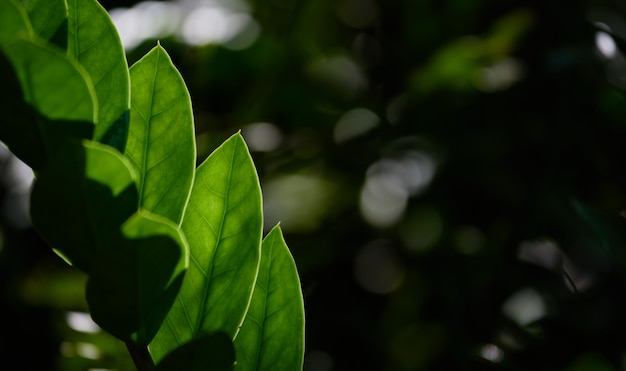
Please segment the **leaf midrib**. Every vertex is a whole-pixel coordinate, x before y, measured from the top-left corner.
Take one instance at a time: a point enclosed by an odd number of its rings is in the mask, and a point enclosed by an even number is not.
[[[257,340],[257,351],[255,355],[254,369],[258,369],[261,359],[261,351],[262,345],[265,335],[265,323],[267,316],[267,304],[269,296],[269,291],[271,276],[271,263],[273,260],[273,252],[274,254],[273,242],[270,245],[268,240],[268,247],[270,247],[268,257],[266,270],[265,291],[263,295],[263,315],[260,321],[259,326],[260,328],[259,337]],[[261,252],[261,259],[263,259],[263,252]],[[255,285],[259,284],[258,279]],[[263,244],[261,244],[261,248],[263,248]]]
[[[149,114],[146,120],[146,128],[145,137],[143,143],[141,175],[140,183],[141,185],[139,192],[139,196],[140,206],[143,206],[144,202],[143,196],[144,194],[146,176],[147,176],[148,149],[150,141],[150,136],[152,116],[154,100],[156,81],[159,69],[160,57],[160,53],[157,48],[156,59],[154,71],[154,75],[151,81],[151,92],[149,100]]]
[[[207,283],[204,288],[203,297],[198,313],[198,318],[196,328],[194,332],[194,335],[198,334],[201,330],[204,324],[204,320],[206,317],[206,313],[207,302],[211,285],[213,280],[212,279],[214,264],[214,259],[221,244],[224,222],[226,218],[228,208],[230,189],[231,189],[230,184],[231,184],[234,159],[236,151],[236,148],[232,148],[231,154],[230,165],[228,168],[227,185],[225,194],[223,195],[224,201],[224,212],[221,218],[217,236],[216,237],[216,246],[211,255],[210,265],[207,273]]]

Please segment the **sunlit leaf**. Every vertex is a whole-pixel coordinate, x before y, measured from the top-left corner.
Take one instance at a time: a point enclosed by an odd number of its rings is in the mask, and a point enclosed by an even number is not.
[[[7,77],[7,82],[0,85],[0,112],[3,118],[0,128],[0,139],[6,143],[16,155],[36,170],[42,166],[46,156],[51,154],[62,146],[66,138],[91,138],[93,131],[93,123],[97,109],[95,96],[89,79],[78,65],[57,50],[41,43],[24,39],[18,39],[3,46],[2,50],[11,65],[10,69],[6,62],[0,62],[0,66]]]
[[[202,333],[213,331],[225,331],[231,338],[235,336],[242,322],[250,300],[259,262],[262,231],[262,215],[260,186],[253,162],[241,135],[236,134],[225,142],[198,168],[191,196],[182,227],[190,246],[190,263],[183,286],[163,326],[149,347],[155,361],[162,359],[167,353]]]
[[[119,231],[120,225],[136,211],[137,193],[133,173],[126,159],[110,147],[90,141],[70,142],[40,171],[32,189],[31,200],[31,216],[33,224],[39,233],[50,246],[58,250],[74,265],[88,273],[92,271],[94,257],[99,247]]]
[[[222,371],[233,370],[235,359],[235,351],[231,340],[229,336],[222,332],[203,334],[187,343],[176,349],[165,357],[157,366],[155,371],[177,371],[181,370],[196,371],[203,371],[207,370],[216,371]]]
[[[15,0],[4,0],[0,2],[0,26],[0,45],[6,44],[4,43],[15,38],[20,34],[24,34],[24,36],[31,36],[33,33],[32,27],[28,18],[22,6]]]
[[[97,264],[93,264],[86,294],[92,317],[103,328],[120,339],[146,346],[156,333],[166,315],[180,288],[188,261],[186,243],[177,226],[168,220],[145,211],[139,211],[121,226],[121,230],[114,233],[100,244],[96,257]]]
[[[190,192],[195,168],[195,143],[192,112],[190,98],[184,82],[165,51],[161,46],[156,46],[130,69],[131,81],[131,119],[126,154],[133,164],[139,175],[139,194],[141,207],[168,218],[176,223],[180,224]]]
[[[35,35],[45,40],[47,40],[58,46],[62,49],[66,49],[68,37],[67,30],[68,25],[67,14],[67,5],[65,0],[21,0],[32,24]]]
[[[280,228],[276,226],[265,238],[262,245],[261,261],[257,279],[249,309],[242,327],[234,342],[237,355],[237,370],[302,370],[304,351],[304,306],[299,279],[295,264],[282,235]]]
[[[130,79],[124,51],[118,34],[112,22],[105,9],[95,0],[68,0],[68,55],[80,63],[91,77],[99,103],[97,123],[94,133],[94,140],[110,145],[123,152],[127,139],[130,102]]]

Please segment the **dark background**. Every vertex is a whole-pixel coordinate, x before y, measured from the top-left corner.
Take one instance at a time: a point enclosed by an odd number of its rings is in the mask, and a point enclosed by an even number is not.
[[[626,62],[620,48],[626,40],[626,3],[621,1],[405,0],[249,0],[245,9],[261,29],[257,39],[246,49],[233,50],[226,45],[189,46],[174,36],[159,37],[188,84],[194,106],[200,162],[225,139],[240,129],[251,144],[260,126],[278,140],[270,149],[251,147],[266,199],[268,227],[280,219],[301,275],[307,319],[305,370],[626,370],[626,220],[620,215],[626,207],[624,154],[626,138]],[[83,276],[62,263],[19,218],[24,192],[15,187],[14,165],[6,154],[2,157],[2,215],[0,234],[0,370],[84,370],[91,367],[124,370],[130,367],[124,347],[104,333],[86,334],[68,326],[66,311],[84,311]],[[152,38],[127,51],[130,65],[156,43]],[[340,141],[335,138],[340,123],[366,132]],[[101,1],[107,9],[133,6],[133,1]],[[83,356],[90,345],[97,348],[95,359]],[[349,111],[355,119],[345,124]]]

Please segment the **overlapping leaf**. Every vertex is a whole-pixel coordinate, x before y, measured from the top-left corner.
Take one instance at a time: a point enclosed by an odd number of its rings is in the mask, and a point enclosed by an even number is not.
[[[122,340],[147,345],[159,328],[179,290],[188,261],[187,244],[178,227],[170,221],[145,211],[137,211],[137,192],[134,174],[128,161],[112,147],[90,141],[69,141],[40,172],[33,186],[31,201],[31,213],[33,224],[42,237],[70,262],[90,275],[87,288],[87,298],[93,318],[102,327]]]
[[[191,104],[189,94],[182,78],[161,46],[157,46],[130,68],[131,84],[131,119],[126,154],[133,164],[139,175],[139,201],[141,206],[180,224],[190,192],[195,168],[195,142]]]
[[[79,142],[68,142],[63,149],[39,173],[31,192],[31,216],[33,225],[50,246],[58,250],[74,265],[88,273],[93,271],[94,259],[99,247],[113,235],[119,234],[119,228],[137,209],[137,192],[133,173],[126,159],[110,147],[91,141]]]
[[[176,349],[165,357],[157,366],[155,371],[177,371],[181,370],[192,371],[224,371],[233,370],[235,361],[235,351],[231,340],[229,336],[222,332],[208,333],[200,335],[200,336]]]
[[[126,143],[129,123],[130,97],[130,79],[124,51],[118,34],[110,18],[104,8],[95,0],[68,0],[68,56],[77,60],[85,69],[90,76],[94,86],[99,105],[98,115],[94,135],[94,140],[110,145],[123,152]]]
[[[0,28],[0,46],[11,40],[15,39],[18,35],[29,36],[33,35],[33,32],[31,24],[22,6],[15,0],[4,0],[0,2],[0,25],[3,25]]]
[[[87,287],[87,299],[93,319],[102,327],[120,339],[142,345],[147,345],[157,332],[180,288],[188,262],[186,242],[177,226],[168,220],[145,211],[140,211],[123,224],[120,231],[113,233],[105,243],[99,247]]]
[[[67,5],[65,0],[20,0],[26,11],[33,26],[34,32],[37,37],[50,42],[65,50],[68,38],[67,33],[68,22],[67,17]]]
[[[205,332],[224,330],[231,338],[235,336],[247,310],[258,269],[262,231],[262,215],[260,186],[254,165],[241,135],[236,134],[216,149],[202,165],[198,167],[191,196],[182,227],[190,246],[190,264],[180,293],[158,334],[150,345],[150,351],[154,360],[159,361],[169,352]]]
[[[61,147],[67,138],[91,138],[97,105],[94,91],[89,79],[78,65],[56,50],[41,43],[25,39],[18,39],[6,44],[2,50],[6,58],[4,63],[0,63],[0,67],[7,76],[7,83],[0,84],[0,109],[3,119],[0,129],[0,140],[4,141],[16,155],[36,170],[42,166],[46,157]],[[10,66],[5,61],[10,61]]]
[[[263,240],[260,267],[249,309],[242,327],[234,342],[237,355],[237,369],[249,371],[254,370],[302,370],[304,351],[304,310],[302,294],[296,266],[284,240],[278,225]]]

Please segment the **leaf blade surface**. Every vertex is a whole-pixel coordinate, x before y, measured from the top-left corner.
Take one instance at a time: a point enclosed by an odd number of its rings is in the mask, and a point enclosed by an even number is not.
[[[157,332],[180,288],[188,262],[186,241],[177,226],[170,221],[141,209],[129,218],[109,239],[100,244],[87,286],[86,295],[92,317],[101,327],[122,340],[146,346]]]
[[[63,146],[67,138],[92,138],[97,103],[91,82],[79,66],[62,53],[44,43],[23,38],[19,38],[2,46],[0,62],[0,68],[6,77],[6,82],[0,85],[0,113],[4,119],[0,124],[0,139],[21,159],[35,170],[39,170],[53,153]]]
[[[129,133],[125,154],[131,160],[139,175],[139,198],[140,206],[180,224],[190,193],[194,175],[196,154],[192,112],[190,98],[183,80],[165,51],[161,46],[157,46],[130,68],[131,88],[131,113]]]
[[[284,240],[279,225],[270,231],[263,241],[260,268],[249,309],[241,329],[234,342],[237,355],[237,370],[302,370],[304,354],[304,306],[299,279],[295,263]]]
[[[151,355],[157,362],[172,350],[205,332],[216,331],[226,332],[231,338],[235,336],[242,322],[249,303],[258,268],[262,230],[262,215],[260,186],[254,165],[241,134],[236,134],[226,141],[198,168],[190,200],[182,227],[188,241],[190,250],[190,265],[178,297],[159,332],[150,346]]]
[[[68,55],[77,60],[91,77],[99,104],[97,123],[94,133],[94,140],[110,145],[122,152],[126,144],[129,121],[130,99],[130,78],[124,50],[120,38],[112,21],[105,9],[95,0],[68,0]]]
[[[67,32],[68,23],[67,16],[67,5],[65,0],[20,0],[33,26],[33,30],[36,36],[44,40],[49,41],[65,51],[68,37]]]

